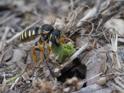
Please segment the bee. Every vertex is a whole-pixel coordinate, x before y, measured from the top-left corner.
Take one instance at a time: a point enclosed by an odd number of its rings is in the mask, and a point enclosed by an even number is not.
[[[39,49],[40,51],[40,57],[42,58],[44,57],[43,53],[44,55],[44,47],[47,46],[49,51],[48,51],[49,53],[48,54],[50,53],[52,49],[51,47],[54,46],[59,46],[60,44],[59,40],[60,38],[61,33],[60,32],[60,31],[56,29],[55,30],[53,26],[48,24],[45,24],[41,26],[37,26],[23,32],[20,36],[20,41],[25,42],[32,40],[40,36],[40,39],[36,42],[35,43],[35,44],[32,49],[32,58],[35,63],[37,62],[36,51],[36,49]]]

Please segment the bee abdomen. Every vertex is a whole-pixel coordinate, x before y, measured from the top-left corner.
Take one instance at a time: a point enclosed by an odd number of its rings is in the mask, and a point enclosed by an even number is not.
[[[20,40],[23,41],[33,40],[36,36],[37,37],[38,34],[39,36],[39,27],[35,27],[35,28],[30,29],[23,32],[20,36]]]

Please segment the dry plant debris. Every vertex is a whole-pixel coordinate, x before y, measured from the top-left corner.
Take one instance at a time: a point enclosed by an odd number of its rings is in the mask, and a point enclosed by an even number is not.
[[[124,44],[124,10],[124,0],[1,0],[0,3],[0,93],[124,93]],[[23,32],[33,27],[40,26],[44,24],[50,24],[56,29],[60,31],[64,39],[64,42],[69,43],[71,42],[74,46],[73,51],[70,56],[66,56],[60,63],[54,53],[50,53],[48,57],[49,61],[47,64],[41,63],[41,59],[40,54],[38,50],[36,51],[39,63],[34,63],[32,59],[32,53],[31,51],[34,44],[40,37],[28,42],[20,42],[19,37]],[[66,54],[64,51],[63,55]]]

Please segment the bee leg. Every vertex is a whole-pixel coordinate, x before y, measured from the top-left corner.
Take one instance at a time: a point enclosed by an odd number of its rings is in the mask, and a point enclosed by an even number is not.
[[[38,48],[40,49],[40,62],[42,62],[44,58],[44,49],[42,44],[38,44]]]
[[[36,50],[36,46],[33,46],[32,51],[32,58],[34,63],[37,63],[37,59]]]
[[[48,54],[49,56],[52,52],[52,42],[49,42],[48,47]]]
[[[49,56],[52,52],[52,49],[50,45],[49,50],[49,54],[48,54]]]

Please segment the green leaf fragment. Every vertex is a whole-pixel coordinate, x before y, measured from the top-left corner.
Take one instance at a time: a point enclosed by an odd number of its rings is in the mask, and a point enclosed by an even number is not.
[[[70,56],[74,53],[76,49],[75,49],[73,44],[71,43],[65,43],[67,44],[63,44],[59,46],[55,46],[53,47],[53,51],[58,58],[58,60],[60,63],[64,63],[63,62],[66,58]]]

